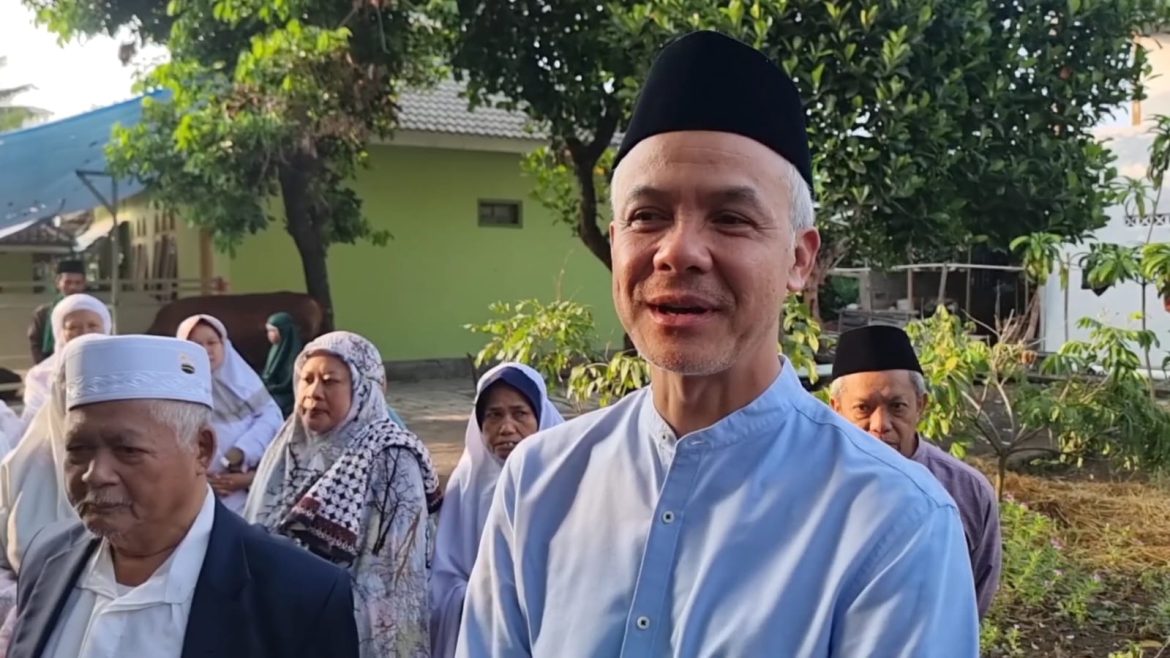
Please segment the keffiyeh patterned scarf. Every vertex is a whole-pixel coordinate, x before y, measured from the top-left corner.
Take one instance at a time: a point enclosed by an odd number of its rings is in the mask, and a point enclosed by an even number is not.
[[[279,502],[259,521],[285,535],[295,539],[317,554],[339,564],[350,564],[359,556],[363,545],[371,479],[377,461],[393,448],[407,449],[419,462],[428,508],[431,513],[437,512],[442,502],[442,492],[429,452],[416,436],[389,420],[382,392],[386,375],[380,355],[370,341],[350,332],[334,332],[320,337],[306,346],[296,362],[296,382],[306,359],[313,354],[332,354],[349,365],[353,382],[353,394],[350,412],[340,426],[325,436],[309,437],[298,414],[291,416],[270,451],[279,450],[284,467],[275,469],[281,480],[268,490]],[[320,473],[306,470],[293,453],[293,443],[325,440],[334,444],[336,457]]]

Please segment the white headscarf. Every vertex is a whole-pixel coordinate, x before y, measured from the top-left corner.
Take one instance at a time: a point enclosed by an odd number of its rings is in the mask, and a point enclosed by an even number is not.
[[[66,456],[64,443],[66,414],[64,368],[56,368],[52,373],[47,403],[40,408],[18,444],[0,463],[0,544],[3,548],[1,559],[11,571],[18,571],[21,559],[30,539],[46,525],[60,521],[78,519],[68,499],[63,484],[63,473]],[[71,344],[83,341],[104,339],[104,335],[92,334],[76,338]],[[65,352],[62,345],[53,357]]]
[[[81,293],[66,296],[54,306],[50,318],[51,327],[56,348],[53,354],[40,363],[34,366],[26,373],[24,381],[24,409],[21,417],[26,423],[32,421],[40,407],[49,399],[51,382],[65,344],[63,336],[65,320],[68,315],[78,311],[90,311],[98,315],[102,323],[102,333],[109,335],[112,331],[112,320],[110,312],[104,303],[91,295]]]
[[[7,454],[16,444],[22,435],[24,428],[24,423],[16,413],[10,409],[4,401],[0,400],[0,458]]]
[[[432,654],[435,658],[447,658],[454,655],[468,579],[475,561],[483,529],[503,463],[486,445],[473,405],[465,435],[465,449],[448,483],[440,516],[430,585]],[[539,415],[539,431],[564,423],[564,419],[548,397],[545,381],[540,374],[526,365],[508,362],[500,364],[483,375],[477,384],[476,403],[489,387],[500,380],[501,374],[507,370],[517,371],[532,381],[540,392],[539,409],[534,409]]]
[[[218,368],[213,369],[213,412],[217,422],[233,422],[244,416],[260,412],[271,399],[262,380],[233,346],[223,323],[215,317],[203,313],[186,318],[178,327],[176,337],[183,340],[189,340],[190,334],[200,322],[205,323],[217,333],[223,345],[223,360]]]

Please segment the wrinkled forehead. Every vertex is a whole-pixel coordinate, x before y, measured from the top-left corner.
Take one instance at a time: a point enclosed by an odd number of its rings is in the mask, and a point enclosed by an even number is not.
[[[64,419],[66,436],[85,435],[116,437],[146,437],[169,431],[168,427],[156,419],[151,406],[154,400],[114,400],[81,405],[66,412]]]
[[[364,378],[384,386],[385,380],[385,368],[379,353],[372,343],[357,335],[346,332],[332,332],[316,339],[304,348],[295,365],[298,376],[308,359],[314,356],[324,354],[339,360],[348,367],[355,382]]]
[[[77,324],[82,323],[93,323],[102,324],[103,320],[98,312],[88,309],[76,309],[65,314],[62,321],[63,325]]]
[[[762,196],[780,196],[769,200],[776,202],[788,194],[785,182],[785,167],[792,167],[777,153],[752,139],[731,133],[708,131],[681,131],[656,135],[642,141],[630,151],[614,172],[612,190],[614,204],[620,204],[649,190],[675,196],[688,195],[700,198],[721,194],[728,190],[746,190]]]
[[[842,377],[841,387],[846,395],[852,398],[870,400],[887,400],[916,398],[918,393],[915,387],[911,370],[886,370],[854,373]]]

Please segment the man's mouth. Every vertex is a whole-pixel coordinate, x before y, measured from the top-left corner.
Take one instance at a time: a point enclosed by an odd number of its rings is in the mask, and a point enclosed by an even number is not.
[[[699,306],[686,306],[662,304],[651,304],[650,306],[654,311],[665,314],[674,315],[700,315],[709,312],[710,309]]]

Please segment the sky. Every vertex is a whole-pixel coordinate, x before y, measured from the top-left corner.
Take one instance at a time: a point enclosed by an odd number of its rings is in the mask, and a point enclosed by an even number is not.
[[[14,103],[42,108],[52,113],[51,119],[60,119],[125,100],[133,96],[132,86],[136,69],[135,63],[124,67],[118,57],[120,40],[104,36],[58,44],[56,35],[35,24],[33,13],[18,0],[0,0],[0,56],[7,60],[0,72],[0,88],[9,88],[25,84],[35,85],[35,89],[18,96]],[[155,60],[165,54],[165,48],[151,47],[141,50],[136,62]]]

